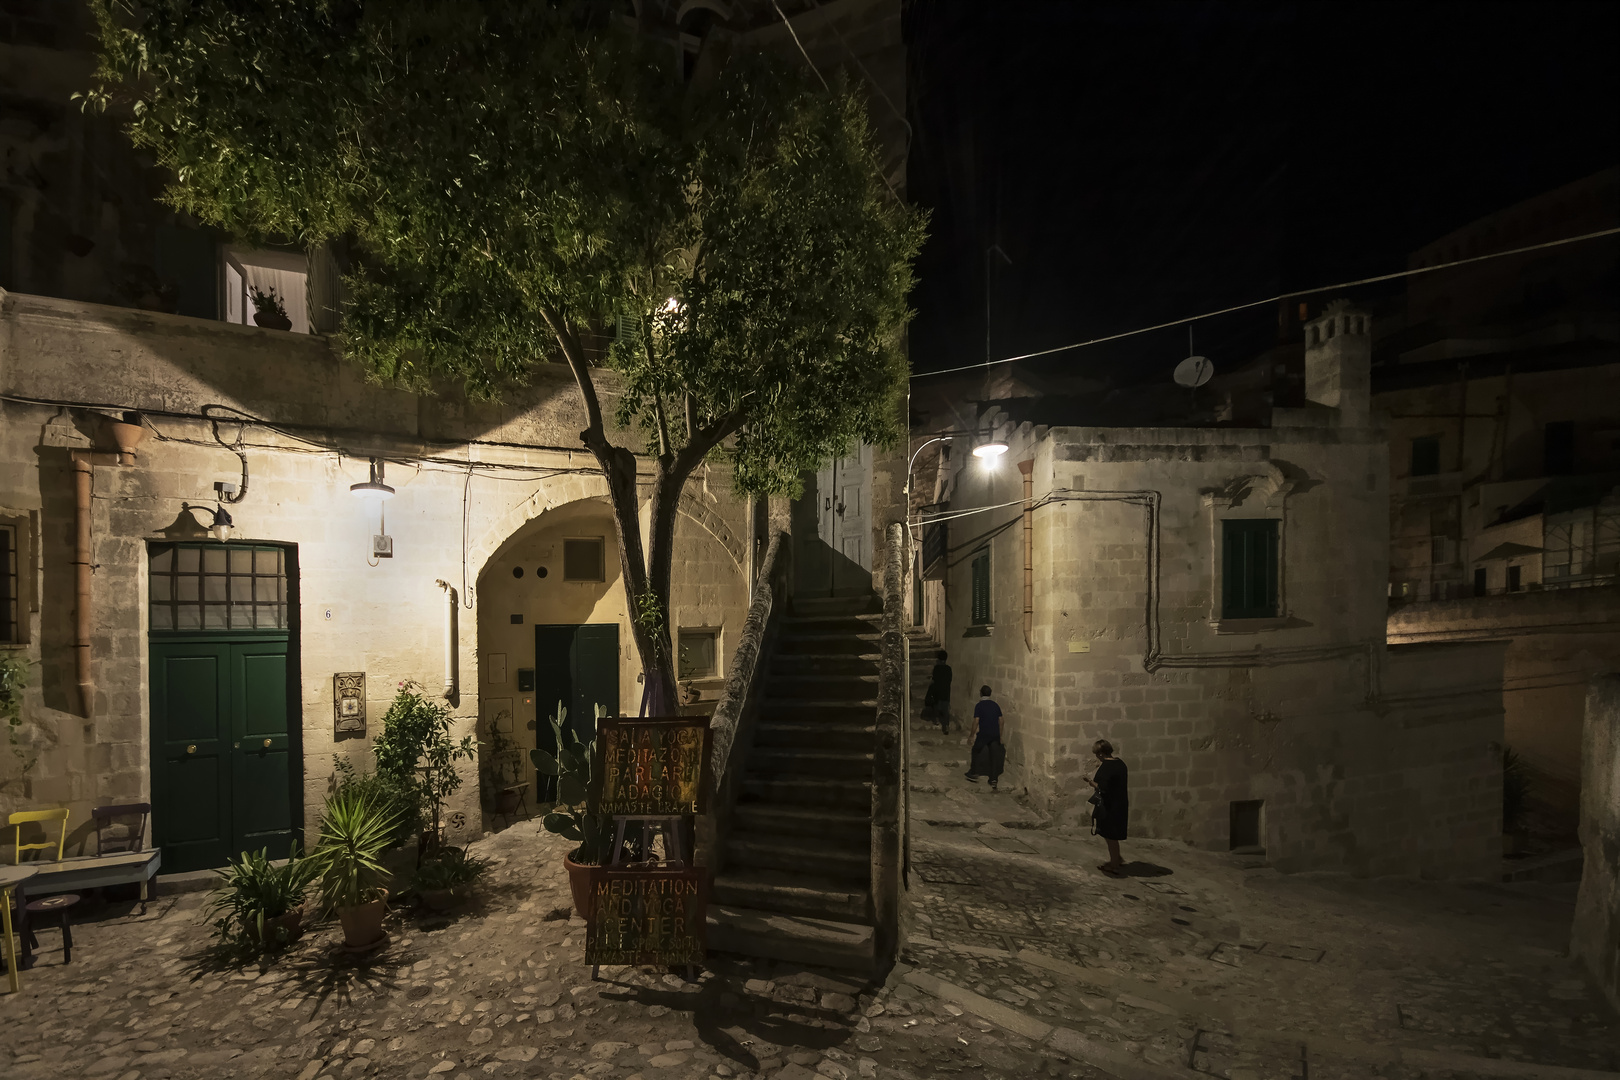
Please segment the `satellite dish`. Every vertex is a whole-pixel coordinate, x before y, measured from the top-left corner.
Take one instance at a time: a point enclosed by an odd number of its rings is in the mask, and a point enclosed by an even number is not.
[[[1183,387],[1194,388],[1201,386],[1208,382],[1213,373],[1213,363],[1205,356],[1192,356],[1183,360],[1176,366],[1173,376],[1175,383]]]

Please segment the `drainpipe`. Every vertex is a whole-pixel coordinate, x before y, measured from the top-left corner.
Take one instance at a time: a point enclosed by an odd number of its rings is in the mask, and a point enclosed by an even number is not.
[[[457,695],[457,635],[458,601],[456,589],[445,580],[439,579],[435,583],[445,591],[446,602],[444,632],[444,680],[443,697],[452,701]]]
[[[76,598],[74,655],[78,686],[83,716],[88,719],[92,716],[94,689],[91,673],[90,643],[92,622],[91,599],[91,501],[92,469],[91,454],[76,450],[71,456],[74,471],[75,513],[75,545],[73,563],[75,571]]]
[[[83,717],[92,718],[95,688],[91,673],[92,583],[92,551],[91,518],[93,464],[131,466],[136,463],[137,448],[145,434],[137,413],[126,413],[121,420],[108,420],[106,427],[119,449],[116,454],[78,450],[70,451],[74,475],[75,515],[75,545],[72,563],[75,573],[75,633],[74,650],[76,675]]]
[[[1033,485],[1032,473],[1034,461],[1030,459],[1017,463],[1023,478],[1024,498],[1023,521],[1024,574],[1023,593],[1023,631],[1027,650],[1033,651]]]

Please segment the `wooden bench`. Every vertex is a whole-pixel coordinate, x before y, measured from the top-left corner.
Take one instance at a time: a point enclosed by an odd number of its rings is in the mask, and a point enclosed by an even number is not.
[[[147,902],[155,896],[155,877],[161,865],[160,850],[143,850],[146,825],[150,815],[150,803],[99,806],[92,810],[97,840],[97,855],[64,857],[61,852],[66,830],[65,810],[61,812],[63,836],[53,845],[22,845],[20,828],[17,835],[18,849],[57,847],[57,858],[34,860],[26,864],[37,871],[22,891],[36,896],[56,893],[75,892],[114,885],[135,884],[140,887],[141,914],[145,914]],[[120,837],[109,835],[111,823],[120,817],[139,818],[139,824]],[[20,817],[32,815],[13,815],[13,824]]]

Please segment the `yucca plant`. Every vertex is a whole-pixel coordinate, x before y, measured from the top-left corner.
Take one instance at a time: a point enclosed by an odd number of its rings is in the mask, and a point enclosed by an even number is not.
[[[384,804],[374,793],[365,790],[341,789],[328,799],[321,818],[319,846],[310,858],[319,866],[321,898],[329,910],[353,907],[376,900],[389,873],[381,864],[380,857],[392,841],[398,821],[397,812]]]
[[[219,882],[204,910],[204,918],[212,918],[215,936],[227,946],[249,941],[272,947],[286,942],[265,933],[266,923],[301,907],[320,867],[315,860],[299,856],[296,840],[284,865],[277,866],[267,858],[267,848],[242,854],[219,873]]]
[[[558,750],[556,754],[537,748],[530,753],[538,773],[558,778],[558,803],[543,818],[543,826],[546,830],[580,844],[571,857],[581,865],[603,865],[611,851],[614,823],[610,815],[587,813],[586,806],[596,751],[596,736],[584,741],[566,725],[567,709],[559,702],[556,714],[550,718]],[[597,706],[597,720],[602,716],[602,708]]]

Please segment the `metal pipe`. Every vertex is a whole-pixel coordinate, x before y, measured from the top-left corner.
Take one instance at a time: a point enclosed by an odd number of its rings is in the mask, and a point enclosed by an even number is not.
[[[83,716],[88,719],[92,716],[95,689],[91,674],[90,642],[92,621],[91,600],[91,504],[92,466],[90,455],[83,451],[74,451],[71,455],[74,472],[75,510],[75,541],[74,558],[76,603],[75,616],[75,666]]]
[[[457,635],[458,601],[456,589],[442,578],[435,583],[445,590],[446,608],[444,631],[444,683],[443,696],[447,699],[454,699],[457,694]]]
[[[1034,463],[1033,458],[1017,463],[1023,478],[1024,497],[1023,520],[1024,558],[1024,584],[1023,631],[1027,649],[1033,652],[1033,481],[1032,474]]]

